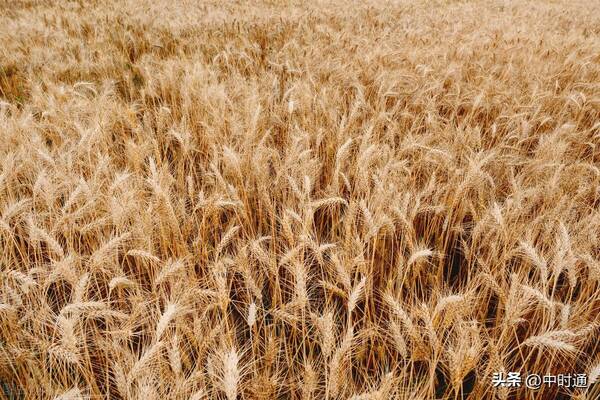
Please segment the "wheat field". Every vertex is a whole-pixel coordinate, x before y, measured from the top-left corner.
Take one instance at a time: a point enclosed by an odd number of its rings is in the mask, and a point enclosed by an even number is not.
[[[290,0],[242,1],[142,0],[79,1],[1,0],[0,5],[0,397],[4,399],[362,399],[593,399],[600,395],[600,303],[600,1],[383,1]],[[493,387],[494,373],[587,374],[589,387]]]

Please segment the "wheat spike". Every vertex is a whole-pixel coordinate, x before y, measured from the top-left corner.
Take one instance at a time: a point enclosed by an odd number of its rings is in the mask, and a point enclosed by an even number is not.
[[[180,307],[176,304],[172,303],[166,306],[164,311],[161,316],[156,326],[156,331],[155,338],[157,341],[160,340],[163,334],[167,328],[170,322],[177,316],[180,311]]]
[[[553,349],[567,353],[575,353],[577,350],[575,346],[568,341],[572,341],[575,335],[572,331],[551,331],[540,335],[532,336],[523,342],[524,346],[536,347],[549,349]]]
[[[256,304],[253,302],[249,305],[247,319],[247,323],[250,328],[252,328],[256,322],[257,314],[257,309]]]
[[[228,400],[234,400],[237,398],[238,390],[238,386],[240,378],[240,373],[238,368],[239,356],[235,349],[231,349],[225,353],[223,359],[223,381],[222,379],[223,390],[225,393]]]
[[[362,295],[365,288],[366,281],[366,277],[363,277],[354,287],[351,291],[348,296],[348,314],[351,314],[360,298]]]

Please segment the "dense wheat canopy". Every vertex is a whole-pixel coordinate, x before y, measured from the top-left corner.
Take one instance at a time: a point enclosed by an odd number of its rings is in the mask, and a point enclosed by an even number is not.
[[[600,376],[600,3],[595,1],[290,1],[276,0],[255,2],[170,0],[52,1],[0,1],[0,397],[7,399],[475,399],[591,399],[598,388],[494,388],[491,383],[494,372],[550,374],[588,373],[591,381]]]

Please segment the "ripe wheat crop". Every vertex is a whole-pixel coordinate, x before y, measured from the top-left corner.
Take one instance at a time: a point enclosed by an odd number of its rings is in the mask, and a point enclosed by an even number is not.
[[[600,391],[600,278],[600,4],[596,1],[396,1],[278,0],[260,1],[132,0],[88,1],[0,0],[0,397],[4,399],[382,399],[593,399]],[[527,374],[588,373],[590,388],[492,386],[495,372]]]

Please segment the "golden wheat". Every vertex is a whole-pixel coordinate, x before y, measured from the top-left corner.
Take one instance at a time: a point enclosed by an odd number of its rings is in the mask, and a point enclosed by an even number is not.
[[[9,399],[528,399],[592,399],[599,394],[600,299],[600,3],[580,0],[368,1],[261,1],[129,0],[91,1],[0,0],[0,398]],[[492,376],[510,372],[545,374],[588,373],[590,388],[494,388]]]

